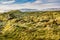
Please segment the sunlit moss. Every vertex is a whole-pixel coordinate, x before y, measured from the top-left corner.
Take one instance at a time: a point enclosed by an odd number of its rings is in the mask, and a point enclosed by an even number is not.
[[[0,40],[60,40],[60,30],[59,32],[60,28],[60,11],[52,11],[38,12],[21,12],[17,10],[13,11],[12,9],[12,11],[4,13],[5,14],[0,14],[0,27],[1,25],[0,30]]]

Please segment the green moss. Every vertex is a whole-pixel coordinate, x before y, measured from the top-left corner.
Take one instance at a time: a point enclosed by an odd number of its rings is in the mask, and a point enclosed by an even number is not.
[[[52,11],[38,12],[21,12],[17,10],[13,11],[7,12],[6,13],[0,14],[0,21],[1,19],[0,24],[0,40],[60,40],[60,30],[59,32],[60,28],[60,23],[59,25],[58,21],[59,23],[60,11]]]

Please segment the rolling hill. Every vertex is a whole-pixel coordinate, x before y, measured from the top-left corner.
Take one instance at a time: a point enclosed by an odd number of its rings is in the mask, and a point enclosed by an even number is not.
[[[18,10],[13,10],[11,11],[2,13],[1,15],[0,13],[0,40],[60,40],[60,11],[46,11],[32,12],[22,12]]]

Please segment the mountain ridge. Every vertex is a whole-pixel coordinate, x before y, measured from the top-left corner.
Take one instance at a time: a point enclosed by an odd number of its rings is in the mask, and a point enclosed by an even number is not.
[[[37,10],[39,9],[32,9],[25,8],[21,9],[16,9],[22,12],[30,12],[41,11],[60,11],[60,8],[48,8]],[[5,10],[3,11],[4,10],[0,11],[0,13],[12,11],[10,10]]]

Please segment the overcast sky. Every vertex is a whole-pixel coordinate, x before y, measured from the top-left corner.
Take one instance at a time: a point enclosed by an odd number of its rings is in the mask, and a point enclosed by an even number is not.
[[[49,8],[60,8],[60,0],[0,0],[0,12],[3,12],[9,10],[13,10],[25,8],[32,9],[38,9],[39,10]]]

